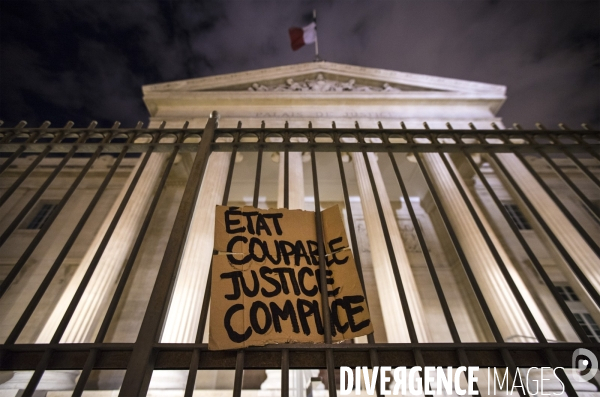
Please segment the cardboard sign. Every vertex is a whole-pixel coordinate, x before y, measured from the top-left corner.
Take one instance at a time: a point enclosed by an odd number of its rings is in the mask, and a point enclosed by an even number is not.
[[[322,303],[319,285],[319,261],[314,212],[279,209],[263,210],[250,207],[234,207],[216,206],[215,251],[213,258],[209,339],[209,350],[233,349],[275,343],[324,342],[324,325],[322,321]],[[339,208],[335,206],[322,212],[327,284],[333,341],[341,341],[373,332],[369,313],[354,261],[345,232]]]

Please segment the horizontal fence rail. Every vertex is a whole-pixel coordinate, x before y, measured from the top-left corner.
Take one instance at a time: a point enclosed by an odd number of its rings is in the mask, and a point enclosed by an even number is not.
[[[289,396],[289,371],[296,369],[326,369],[329,396],[336,395],[336,368],[347,367],[402,366],[470,366],[507,368],[513,378],[520,367],[573,367],[573,351],[582,347],[600,357],[600,345],[573,313],[503,202],[475,156],[485,156],[537,223],[537,230],[550,242],[592,304],[600,308],[600,291],[586,264],[579,261],[501,159],[508,152],[526,169],[596,257],[600,257],[599,239],[577,219],[525,156],[542,160],[596,222],[600,222],[599,201],[588,192],[600,188],[600,132],[585,125],[583,130],[572,130],[561,124],[559,130],[546,130],[542,125],[527,131],[516,125],[510,129],[477,130],[471,123],[469,129],[431,129],[425,122],[422,129],[409,129],[401,122],[398,129],[365,129],[356,124],[356,129],[320,128],[265,128],[219,128],[215,112],[204,129],[189,128],[187,123],[181,128],[144,128],[140,122],[135,128],[98,128],[94,122],[86,128],[74,128],[71,122],[62,128],[50,128],[48,122],[35,129],[23,124],[0,128],[0,178],[4,179],[0,196],[1,209],[45,161],[55,158],[52,168],[0,232],[0,248],[11,239],[52,184],[65,171],[71,159],[83,159],[66,189],[0,283],[0,299],[6,299],[10,289],[27,269],[30,258],[84,180],[102,154],[114,157],[83,213],[37,286],[36,290],[0,346],[0,371],[33,371],[22,395],[32,397],[47,370],[81,370],[72,395],[82,396],[93,370],[126,370],[119,396],[146,396],[154,370],[189,370],[184,396],[192,396],[198,371],[213,369],[234,369],[233,396],[241,396],[244,369],[282,369],[281,395]],[[263,156],[272,152],[280,153],[283,163],[283,207],[290,207],[290,153],[301,152],[309,155],[317,226],[321,207],[318,156],[330,152],[339,177],[340,203],[344,204],[350,240],[363,291],[376,287],[365,284],[343,155],[347,152],[364,163],[393,276],[408,337],[407,343],[378,343],[370,333],[366,343],[332,344],[329,311],[322,312],[325,328],[323,343],[270,345],[233,351],[210,351],[202,341],[207,324],[210,295],[209,271],[194,343],[163,343],[161,339],[187,237],[212,152],[231,153],[221,205],[229,204],[237,153],[257,153],[251,203],[258,208],[261,189]],[[124,161],[134,158],[137,163],[129,183],[88,267],[49,343],[19,343],[20,339],[72,249]],[[115,343],[106,341],[146,237],[176,160],[184,153],[196,153],[174,218],[143,319],[134,343]],[[152,195],[92,340],[81,343],[62,343],[63,337],[138,184],[142,182],[152,155],[165,155]],[[401,274],[384,207],[386,194],[378,183],[371,152],[391,166],[392,179],[383,183],[399,189],[440,309],[439,317],[452,340],[446,343],[423,343],[418,335],[418,321],[409,303],[407,280]],[[434,203],[466,283],[477,304],[489,342],[462,342],[459,328],[430,247],[430,238],[421,226],[411,200],[409,182],[398,160],[401,152],[414,157],[415,166]],[[472,171],[531,264],[534,273],[579,342],[548,340],[487,224],[453,162],[458,155]],[[462,202],[495,263],[499,279],[505,282],[519,311],[532,335],[530,341],[508,341],[476,271],[478,264],[473,262],[457,230],[431,164],[439,159],[439,167]],[[592,188],[582,188],[558,163],[566,158]],[[556,373],[570,397],[578,395],[566,371],[558,369]],[[322,230],[317,228],[322,287],[326,287]],[[27,165],[15,165],[25,157],[33,161]],[[518,389],[522,396],[528,395],[527,390]]]

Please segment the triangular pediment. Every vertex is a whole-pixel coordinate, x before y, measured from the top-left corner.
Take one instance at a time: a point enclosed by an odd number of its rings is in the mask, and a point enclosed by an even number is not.
[[[157,92],[233,92],[237,91],[264,92],[291,92],[296,91],[325,93],[326,92],[340,93],[347,92],[378,92],[389,94],[418,91],[423,92],[453,92],[504,95],[506,90],[505,86],[410,73],[327,62],[313,62],[301,64],[292,65],[178,81],[143,86],[144,93]]]

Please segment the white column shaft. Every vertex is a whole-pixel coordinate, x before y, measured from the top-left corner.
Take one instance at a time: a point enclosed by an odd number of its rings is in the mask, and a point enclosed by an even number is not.
[[[361,153],[357,153],[353,158],[354,167],[368,236],[371,250],[371,254],[378,294],[380,299],[388,343],[411,342],[408,333],[390,259],[373,192],[364,159]],[[429,338],[423,307],[394,213],[389,200],[376,157],[373,153],[367,153],[388,228],[387,232],[392,242],[395,257],[400,275],[407,298],[410,311],[419,342],[427,342]]]
[[[305,199],[304,192],[304,178],[302,157],[302,153],[298,152],[289,152],[289,209],[304,209],[304,203]],[[277,204],[278,208],[284,208],[284,187],[285,153],[281,151],[279,159],[278,197]]]
[[[195,339],[211,261],[214,241],[215,206],[221,204],[223,196],[231,153],[215,152],[210,156],[195,207],[193,216],[184,249],[178,275],[161,341],[173,343],[192,343]]]
[[[168,153],[153,153],[150,157],[104,252],[61,340],[64,343],[77,343],[90,341],[98,326],[110,296],[137,236],[158,182],[165,161]],[[79,266],[54,309],[37,340],[37,343],[48,343],[51,339],[73,297],[99,246],[125,194],[141,163],[141,159],[132,172],[91,243]]]
[[[420,155],[423,160],[458,240],[472,270],[501,333],[507,341],[516,341],[531,342],[535,340],[534,335],[529,325],[498,266],[489,247],[486,243],[450,175],[438,153],[424,153]],[[514,281],[545,336],[549,339],[554,339],[554,335],[516,270],[512,262],[467,187],[450,158],[446,155],[454,173],[458,176],[460,182],[492,242],[510,273]]]
[[[538,183],[518,158],[513,153],[499,153],[497,156],[548,226],[596,290],[600,291],[600,260],[559,208]],[[570,268],[562,261],[558,261],[565,273],[571,274]]]

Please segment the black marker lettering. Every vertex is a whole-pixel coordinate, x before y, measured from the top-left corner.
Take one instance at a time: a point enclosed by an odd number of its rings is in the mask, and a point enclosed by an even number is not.
[[[319,265],[318,250],[318,243],[314,241],[308,240],[307,239],[307,243],[310,255],[312,260],[312,264],[317,266]]]
[[[232,271],[234,272],[225,273],[221,274],[220,277],[222,279],[228,279],[228,278],[232,280],[233,292],[233,294],[229,294],[225,295],[225,298],[229,300],[237,300],[240,296],[240,292],[239,279],[241,276],[242,271]]]
[[[265,289],[266,288],[261,288],[261,292],[263,296],[268,298],[276,296],[280,294],[282,290],[280,283],[275,279],[270,277],[268,274],[272,274],[274,272],[268,267],[262,266],[259,271],[263,279],[269,283],[274,286],[274,290],[270,292]]]
[[[283,233],[280,225],[278,219],[283,217],[283,213],[274,213],[272,214],[263,214],[264,217],[268,219],[272,219],[274,228],[277,235],[282,235]]]
[[[332,302],[331,307],[331,318],[334,325],[337,330],[342,334],[346,332],[349,327],[348,321],[346,324],[342,325],[339,318],[338,307],[340,306],[347,311],[343,299],[337,299]]]
[[[352,304],[356,304],[364,302],[364,297],[360,295],[356,295],[354,296],[348,296],[344,297],[344,303],[349,325],[352,332],[356,332],[361,330],[366,327],[371,323],[369,319],[364,320],[360,323],[356,324],[353,316],[364,311],[363,305],[352,308]]]
[[[256,222],[256,231],[257,235],[261,235],[261,230],[264,230],[267,234],[269,236],[273,235],[272,234],[265,219],[263,215],[259,213]]]
[[[285,271],[284,273],[285,268],[276,268],[271,270],[275,273],[278,274],[282,289],[284,294],[289,294],[289,289],[287,281],[285,275]]]
[[[308,323],[308,317],[313,316],[317,330],[317,331],[321,336],[323,333],[323,326],[321,320],[321,316],[319,310],[319,305],[316,300],[310,301],[302,299],[297,299],[297,309],[298,315],[303,332],[307,337],[311,333],[309,324]]]
[[[272,324],[271,314],[267,305],[260,301],[256,301],[252,304],[249,315],[250,317],[250,322],[254,331],[259,334],[264,334],[268,331]],[[263,312],[265,317],[265,323],[263,327],[259,324],[258,315],[258,311],[260,308]]]
[[[246,217],[247,221],[247,229],[248,233],[252,234],[252,235],[256,234],[254,228],[252,220],[252,216],[255,216],[259,213],[257,212],[243,212],[242,215],[244,215]]]
[[[238,225],[242,222],[238,219],[231,219],[230,216],[233,215],[242,215],[242,214],[238,207],[230,207],[225,213],[225,221],[226,231],[228,234],[232,234],[241,233],[245,231],[245,227],[241,227],[234,229],[230,227]]]
[[[274,244],[276,252],[276,256],[275,258],[271,255],[269,250],[268,243],[265,242],[263,246],[264,251],[267,258],[267,260],[276,265],[278,265],[281,261],[281,257],[282,257],[280,248],[279,243],[276,239],[274,242]]]
[[[245,310],[243,304],[235,304],[228,309],[225,315],[224,320],[224,325],[227,333],[231,341],[238,343],[244,342],[251,336],[252,332],[251,327],[248,327],[244,333],[240,334],[235,331],[231,325],[231,320],[233,316],[236,312]]]
[[[248,246],[249,255],[254,261],[259,262],[264,262],[265,258],[264,247],[267,244],[255,236],[250,239],[249,248]],[[261,256],[256,255],[256,245],[260,246]]]
[[[290,300],[286,300],[282,309],[274,302],[270,302],[269,305],[272,313],[272,317],[274,328],[277,333],[281,333],[282,331],[280,320],[285,320],[290,319],[292,325],[292,329],[295,334],[300,332],[297,318],[293,304]]]
[[[242,288],[244,292],[244,295],[248,297],[254,297],[258,294],[259,290],[259,283],[257,275],[255,271],[251,269],[250,273],[251,273],[254,285],[252,289],[249,289],[246,283],[245,278],[242,274],[241,279]],[[246,274],[249,272],[245,272]]]
[[[283,240],[279,241],[279,242],[284,262],[286,265],[290,265],[290,256],[295,253],[295,246],[290,242]],[[289,250],[287,249],[285,248],[289,248]]]
[[[329,241],[328,245],[332,254],[331,256],[331,260],[327,260],[327,266],[331,266],[331,264],[336,263],[334,264],[342,265],[346,263],[349,258],[348,254],[345,258],[341,259],[338,259],[335,253],[341,251],[344,247],[335,248],[334,245],[343,241],[342,237],[339,237],[330,241]]]
[[[298,266],[300,265],[300,259],[302,256],[305,260],[307,265],[311,264],[309,256],[307,254],[306,250],[302,241],[298,240],[295,245],[295,265]]]
[[[309,291],[306,287],[304,280],[306,275],[312,276],[314,279],[314,274],[311,268],[307,267],[303,267],[299,270],[298,275],[298,279],[300,288],[302,291],[302,293],[306,295],[311,297],[316,295],[318,291],[318,289],[317,285],[314,285]]]
[[[276,268],[271,271],[279,275],[283,291],[286,295],[290,293],[285,274],[289,275],[290,280],[295,295],[298,296],[300,295],[300,289],[297,281],[295,275],[294,269],[286,268]]]
[[[241,259],[236,259],[234,255],[242,255],[240,254],[232,254],[234,247],[237,242],[247,243],[248,239],[243,236],[235,236],[228,242],[227,249],[228,254],[227,255],[228,260],[231,264],[236,265],[243,265],[247,263],[251,260],[251,256],[247,255]]]
[[[335,280],[331,277],[334,273],[330,270],[326,270],[326,284],[329,285],[333,285]],[[328,288],[328,296],[337,296],[339,292],[340,288],[340,287],[330,290]],[[316,269],[315,271],[316,279],[320,281],[320,269]],[[321,291],[321,286],[319,281],[317,284],[319,288],[319,291]]]

